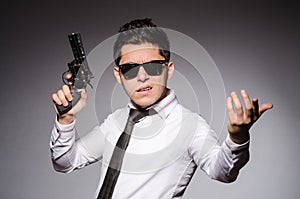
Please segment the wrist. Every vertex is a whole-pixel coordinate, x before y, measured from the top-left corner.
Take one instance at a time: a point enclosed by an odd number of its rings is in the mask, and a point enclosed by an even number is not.
[[[75,120],[75,116],[73,115],[69,115],[69,114],[67,115],[60,115],[62,116],[58,115],[57,117],[57,121],[61,124],[65,125],[70,124]]]
[[[243,133],[239,134],[241,133],[235,134],[229,133],[229,136],[232,141],[238,144],[242,144],[247,142],[248,140],[249,142],[250,136],[249,132],[245,133]]]

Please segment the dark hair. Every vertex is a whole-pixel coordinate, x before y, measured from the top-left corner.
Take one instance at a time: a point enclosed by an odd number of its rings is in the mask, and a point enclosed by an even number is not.
[[[137,44],[150,43],[158,46],[160,55],[164,57],[166,61],[170,61],[170,46],[168,38],[165,32],[154,24],[150,18],[147,18],[143,19],[137,19],[125,24],[119,28],[119,34],[115,43],[114,44],[114,54],[115,64],[118,65],[121,58],[121,47],[127,44]]]

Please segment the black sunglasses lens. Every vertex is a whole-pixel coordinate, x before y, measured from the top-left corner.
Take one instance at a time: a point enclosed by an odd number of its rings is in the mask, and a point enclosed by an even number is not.
[[[162,68],[162,63],[150,63],[152,62],[145,64],[143,65],[145,70],[146,71],[148,75],[155,76],[160,75],[162,72],[163,66]]]
[[[138,73],[139,67],[139,65],[137,64],[125,64],[121,66],[120,67],[121,73],[124,75],[125,79],[131,79],[136,77]]]

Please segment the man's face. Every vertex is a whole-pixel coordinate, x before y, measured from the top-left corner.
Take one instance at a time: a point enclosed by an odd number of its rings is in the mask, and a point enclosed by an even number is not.
[[[140,67],[136,77],[129,79],[125,79],[124,75],[120,72],[118,67],[114,67],[114,74],[117,80],[123,87],[129,97],[134,104],[141,108],[145,108],[153,104],[167,95],[167,90],[166,88],[167,80],[171,78],[173,74],[174,70],[174,63],[170,62],[163,65],[162,73],[160,75],[156,75],[150,76],[145,70],[143,66]],[[155,60],[164,60],[164,57],[160,55],[158,47],[148,43],[146,43],[137,45],[131,44],[124,45],[121,49],[121,57],[119,65],[126,64],[140,64]]]

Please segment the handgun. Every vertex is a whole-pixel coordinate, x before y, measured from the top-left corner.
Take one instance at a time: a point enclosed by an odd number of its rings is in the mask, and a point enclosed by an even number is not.
[[[88,65],[80,33],[72,33],[68,35],[68,38],[73,52],[74,58],[74,60],[68,63],[68,70],[66,71],[62,74],[62,78],[63,82],[69,86],[73,99],[72,101],[69,101],[67,106],[60,105],[56,104],[56,108],[57,108],[59,114],[62,115],[66,113],[71,110],[73,106],[75,106],[80,99],[81,97],[81,90],[86,88],[88,84],[92,89],[93,87],[90,82],[90,80],[94,77]],[[71,79],[67,80],[66,79],[66,74],[69,74],[67,73],[71,73]],[[68,83],[71,82],[71,85]]]

